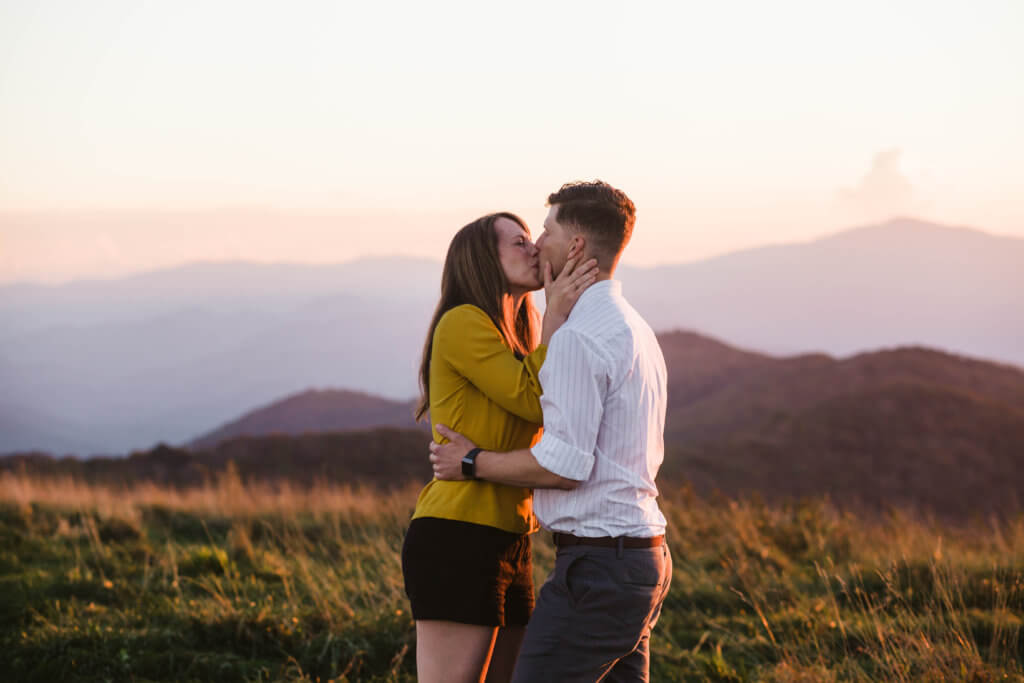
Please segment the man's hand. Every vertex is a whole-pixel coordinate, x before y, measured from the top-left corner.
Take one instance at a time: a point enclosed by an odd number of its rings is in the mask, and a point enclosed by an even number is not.
[[[431,454],[429,458],[433,466],[434,475],[436,479],[448,481],[458,481],[467,479],[462,475],[462,458],[476,446],[471,441],[462,435],[441,424],[436,424],[436,431],[448,440],[447,444],[439,444],[432,441],[430,445]]]

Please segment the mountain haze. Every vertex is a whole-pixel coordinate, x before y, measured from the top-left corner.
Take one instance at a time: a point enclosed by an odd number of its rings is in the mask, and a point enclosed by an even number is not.
[[[32,296],[77,320],[0,339],[0,374],[12,403],[89,425],[77,432],[77,448],[65,449],[65,441],[33,441],[28,436],[46,430],[45,422],[0,435],[0,451],[38,448],[77,452],[123,452],[159,441],[184,442],[211,425],[233,419],[246,410],[310,386],[349,386],[405,400],[414,394],[418,356],[440,277],[420,275],[421,269],[440,269],[437,264],[399,259],[334,267],[264,266],[249,264],[202,265],[107,283],[86,283],[86,295],[71,285],[38,289]],[[6,301],[0,312],[27,326],[24,308]],[[141,288],[151,292],[153,309],[139,318],[148,298],[137,298]],[[400,297],[400,273],[406,273],[414,285]],[[212,292],[193,288],[193,276],[209,284]]]
[[[440,264],[415,259],[381,258],[331,266],[230,263],[195,264],[114,280],[0,287],[0,384],[5,388],[0,413],[0,452],[37,449],[66,453],[122,453],[159,442],[183,443],[250,410],[311,387],[343,387],[402,402],[417,394],[416,371],[425,331],[439,292]],[[882,347],[918,345],[1024,365],[1024,318],[1019,301],[1024,286],[1024,240],[902,219],[839,233],[813,242],[753,249],[695,263],[649,269],[620,268],[625,294],[656,330],[691,329],[746,347],[787,355],[809,352],[844,356]],[[735,363],[759,363],[758,356],[740,354]]]
[[[215,313],[255,312],[269,314],[290,312],[298,302],[308,302],[341,293],[374,300],[399,300],[418,295],[426,285],[427,295],[439,289],[440,264],[428,260],[403,257],[379,257],[332,265],[292,264],[263,264],[243,262],[199,262],[113,279],[79,280],[57,285],[19,284],[0,286],[0,340],[58,326],[76,327],[154,319],[178,312],[199,309]]]
[[[942,226],[911,219],[897,219],[884,224],[854,229],[807,243],[751,249],[692,264],[629,271],[622,275],[629,297],[657,331],[684,326],[740,345],[778,353],[821,351],[841,355],[886,346],[920,345],[1024,365],[1024,317],[1021,303],[1024,286],[1024,239],[994,236],[974,230]]]

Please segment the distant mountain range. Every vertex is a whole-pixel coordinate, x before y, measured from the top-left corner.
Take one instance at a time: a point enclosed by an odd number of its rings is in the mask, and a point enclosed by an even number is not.
[[[413,417],[414,402],[398,402],[364,393],[339,390],[310,390],[286,398],[248,413],[233,421],[197,438],[188,444],[191,449],[203,449],[212,447],[223,441],[239,436],[262,436],[278,434],[295,435],[389,427],[413,428],[417,425]],[[425,432],[430,425],[421,425]]]
[[[906,348],[862,354],[843,360],[820,354],[778,358],[742,351],[698,334],[677,332],[659,336],[669,368],[669,402],[666,433],[666,458],[659,481],[666,493],[687,482],[700,492],[736,495],[754,492],[771,499],[826,495],[842,504],[878,509],[893,505],[951,518],[1024,511],[1024,370],[920,348]],[[23,466],[39,474],[72,474],[96,481],[118,482],[148,480],[179,485],[194,484],[221,471],[233,459],[243,476],[261,479],[281,478],[307,484],[318,478],[357,485],[392,487],[427,481],[426,428],[410,429],[410,405],[355,392],[311,390],[265,406],[193,441],[190,450],[161,447],[126,458],[56,459],[34,454],[0,459],[0,470]],[[368,430],[360,428],[386,424],[395,426]]]
[[[15,285],[0,287],[0,452],[39,449],[62,453],[122,453],[157,442],[188,443],[213,425],[225,424],[253,408],[314,387],[345,387],[404,403],[416,394],[415,378],[421,345],[439,288],[440,263],[405,259],[377,259],[333,266],[226,264],[196,264],[117,280],[75,282],[59,286]],[[649,269],[620,268],[626,295],[657,330],[690,329],[777,355],[810,351],[846,355],[882,347],[918,345],[1024,365],[1024,321],[1019,300],[1024,288],[1024,239],[997,237],[976,231],[903,219],[844,232],[808,243],[753,249],[695,263]]]
[[[656,330],[691,329],[749,348],[787,354],[816,350],[841,356],[884,347],[920,345],[1024,366],[1024,239],[994,236],[971,229],[949,227],[908,219],[897,219],[884,224],[854,229],[808,243],[765,247],[738,252],[696,263],[635,271],[623,275],[627,294]]]

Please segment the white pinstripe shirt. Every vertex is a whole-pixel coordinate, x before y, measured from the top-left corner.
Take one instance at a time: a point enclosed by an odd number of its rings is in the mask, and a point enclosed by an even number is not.
[[[575,490],[537,489],[534,494],[534,510],[543,525],[550,530],[582,536],[623,536],[648,537],[664,533],[666,521],[658,506],[655,478],[663,460],[667,375],[663,356],[654,332],[622,296],[620,282],[611,280],[596,282],[581,295],[567,320],[552,336],[541,373],[544,432],[540,442],[530,449],[540,465],[553,473],[582,482]]]

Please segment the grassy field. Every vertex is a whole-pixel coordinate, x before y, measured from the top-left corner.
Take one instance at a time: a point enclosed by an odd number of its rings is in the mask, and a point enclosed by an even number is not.
[[[7,473],[0,476],[0,674],[5,681],[330,681],[410,681],[415,679],[415,631],[403,590],[398,554],[416,490],[385,494],[327,486],[308,489],[246,485],[231,470],[216,483],[182,492],[150,486],[121,490]],[[822,501],[786,506],[761,504],[755,500],[702,500],[680,491],[664,499],[675,566],[672,589],[653,641],[653,681],[867,681],[1024,680],[1024,521],[981,520],[960,528],[916,521],[897,514],[871,520],[840,513]],[[538,584],[551,566],[554,554],[545,533],[533,543]]]

